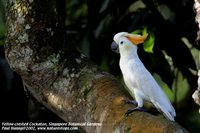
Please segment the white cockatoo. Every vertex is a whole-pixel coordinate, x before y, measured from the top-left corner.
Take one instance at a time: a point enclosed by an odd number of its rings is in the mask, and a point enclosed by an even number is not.
[[[137,52],[137,45],[143,43],[144,41],[147,37],[147,35],[142,35],[144,36],[134,34],[130,34],[126,32],[120,32],[115,35],[113,39],[115,39],[114,40],[111,46],[111,49],[116,52],[120,53],[120,68],[122,72],[124,80],[125,83],[131,96],[134,97],[138,107],[128,110],[126,114],[130,114],[132,112],[136,110],[142,110],[143,104],[143,100],[145,100],[151,102],[159,111],[163,112],[164,116],[169,119],[169,120],[174,121],[174,117],[176,116],[176,113],[168,98],[150,73],[145,67],[139,58]]]

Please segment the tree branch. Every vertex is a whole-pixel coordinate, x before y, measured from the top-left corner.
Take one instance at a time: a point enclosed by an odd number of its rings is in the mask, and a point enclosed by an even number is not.
[[[196,14],[196,19],[195,19],[198,24],[199,30],[197,33],[197,37],[196,40],[199,45],[200,43],[199,44],[200,40],[200,1],[198,0],[194,0],[194,7]],[[198,79],[197,84],[198,82],[198,87],[196,91],[193,93],[192,98],[194,99],[195,103],[199,105],[200,107],[200,70],[198,70]],[[200,58],[200,53],[199,55],[199,60]],[[200,114],[200,110],[199,108],[199,112]]]
[[[59,21],[57,14],[56,4],[55,0],[7,0],[7,15],[6,19],[7,29],[7,33],[5,49],[6,56],[11,68],[17,72],[22,78],[29,92],[41,103],[60,117],[67,122],[82,122],[101,123],[101,126],[85,126],[81,127],[83,131],[90,132],[147,132],[188,132],[175,122],[171,122],[163,118],[144,112],[136,112],[128,117],[123,116],[129,107],[128,105],[124,105],[123,101],[127,96],[122,87],[113,76],[100,70],[83,55],[77,52],[68,44],[66,50],[61,50],[66,41],[63,23]]]

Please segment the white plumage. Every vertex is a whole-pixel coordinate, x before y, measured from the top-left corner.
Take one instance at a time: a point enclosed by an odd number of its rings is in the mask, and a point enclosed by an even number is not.
[[[176,115],[175,111],[168,98],[152,76],[140,60],[137,54],[137,44],[143,43],[143,42],[146,38],[146,37],[138,35],[129,34],[126,32],[120,32],[114,36],[114,42],[115,42],[117,46],[114,46],[114,50],[119,49],[120,57],[120,68],[122,72],[125,83],[127,85],[129,92],[135,99],[138,104],[138,107],[143,107],[143,100],[146,100],[150,102],[160,111],[162,111],[165,117],[174,122],[174,118]]]

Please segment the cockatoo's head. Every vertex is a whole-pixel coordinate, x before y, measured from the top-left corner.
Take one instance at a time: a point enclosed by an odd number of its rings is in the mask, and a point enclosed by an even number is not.
[[[145,39],[146,39],[148,35],[143,35],[143,36],[135,34],[130,34],[126,32],[120,32],[116,34],[113,39],[114,40],[112,44],[111,45],[112,52],[113,50],[114,52],[122,54],[123,53],[128,53],[134,50],[135,52],[137,49],[137,45],[143,43]]]

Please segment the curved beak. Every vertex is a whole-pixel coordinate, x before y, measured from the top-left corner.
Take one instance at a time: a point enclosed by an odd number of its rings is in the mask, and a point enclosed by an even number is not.
[[[111,50],[114,52],[119,54],[119,50],[118,45],[114,40],[111,45]]]

